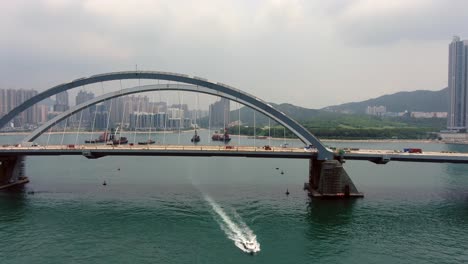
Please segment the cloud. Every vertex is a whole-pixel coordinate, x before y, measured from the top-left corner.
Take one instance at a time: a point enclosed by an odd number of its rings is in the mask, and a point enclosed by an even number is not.
[[[419,0],[407,1],[403,0],[381,1],[362,0],[346,7],[338,13],[335,20],[336,32],[344,41],[352,45],[391,45],[401,41],[419,41],[446,40],[453,34],[459,34],[468,33],[466,26],[468,22],[468,16],[466,16],[466,11],[468,7],[468,2],[456,0],[449,1],[427,0]]]
[[[273,102],[288,102],[308,107],[320,107],[341,102],[364,99],[399,89],[436,89],[446,86],[446,47],[453,33],[465,34],[466,19],[463,13],[467,6],[463,1],[377,1],[343,0],[312,1],[298,0],[143,0],[137,1],[87,0],[0,1],[0,33],[3,37],[0,43],[0,87],[31,88],[42,90],[62,82],[99,73],[133,69],[137,63],[140,69],[178,72],[200,76],[232,85]],[[404,72],[412,72],[410,77]]]

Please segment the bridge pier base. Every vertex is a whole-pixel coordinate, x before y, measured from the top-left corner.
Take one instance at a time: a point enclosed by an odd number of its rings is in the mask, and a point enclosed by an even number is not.
[[[326,160],[326,161],[314,159],[310,159],[309,166],[309,183],[306,183],[304,187],[309,191],[309,196],[321,198],[357,198],[365,196],[358,191],[351,179],[344,169],[340,160]]]
[[[24,156],[5,156],[0,158],[0,190],[4,189],[8,189],[14,187],[21,186],[29,182],[28,178],[24,176],[24,160],[25,160]]]

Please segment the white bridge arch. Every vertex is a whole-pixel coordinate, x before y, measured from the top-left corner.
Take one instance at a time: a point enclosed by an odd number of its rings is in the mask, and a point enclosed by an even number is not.
[[[76,106],[49,121],[37,129],[30,135],[25,138],[25,141],[32,141],[43,133],[54,124],[87,107],[112,98],[130,94],[161,90],[182,90],[209,94],[226,98],[238,102],[264,114],[287,128],[307,145],[314,145],[318,150],[318,160],[329,160],[334,158],[334,153],[328,149],[312,134],[308,130],[298,123],[259,98],[222,83],[214,83],[202,78],[174,73],[146,71],[131,71],[129,72],[118,72],[96,75],[86,78],[80,78],[68,83],[58,85],[47,90],[29,99],[11,111],[0,120],[0,127],[2,127],[19,114],[33,105],[49,97],[64,91],[89,84],[115,80],[130,79],[148,79],[174,81],[185,84],[165,84],[140,86],[113,92],[100,96]]]

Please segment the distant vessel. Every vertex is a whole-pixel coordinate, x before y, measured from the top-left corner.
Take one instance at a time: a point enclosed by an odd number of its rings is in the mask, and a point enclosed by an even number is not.
[[[265,136],[249,136],[248,139],[266,139],[269,137]]]
[[[120,134],[119,127],[117,127],[114,132],[112,129],[108,142],[107,140],[107,145],[115,145],[126,144],[128,143],[128,139],[125,137],[121,137]]]
[[[231,139],[228,133],[227,132],[226,128],[224,131],[226,132],[222,133],[217,133],[217,130],[212,136],[212,140],[214,141],[218,141],[229,142]]]
[[[191,137],[191,142],[196,143],[200,141],[200,137],[197,133],[197,130],[195,130],[195,132],[192,138]]]
[[[99,136],[99,138],[98,139],[90,140],[85,140],[85,143],[90,144],[100,143],[104,143],[108,141],[109,133],[108,135],[107,131],[103,133]]]
[[[156,142],[154,140],[148,139],[147,141],[139,142],[138,141],[138,145],[148,145],[153,144]]]

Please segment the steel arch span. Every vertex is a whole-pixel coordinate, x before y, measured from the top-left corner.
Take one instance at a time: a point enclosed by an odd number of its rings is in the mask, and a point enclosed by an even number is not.
[[[109,93],[91,100],[80,105],[76,106],[53,119],[42,126],[25,139],[27,141],[32,141],[49,128],[53,124],[89,106],[108,99],[124,95],[124,91],[128,94],[159,90],[181,90],[199,92],[227,98],[250,107],[255,110],[264,114],[287,128],[297,136],[302,141],[307,145],[314,145],[318,150],[318,160],[329,160],[334,159],[334,153],[329,150],[317,138],[301,125],[281,112],[272,107],[271,105],[256,97],[240,90],[225,84],[211,82],[203,78],[174,73],[151,71],[129,71],[125,72],[116,72],[104,74],[94,75],[90,77],[77,79],[71,82],[58,85],[51,88],[29,99],[11,111],[0,120],[0,127],[2,127],[17,115],[33,105],[49,97],[64,91],[85,85],[107,81],[127,79],[148,79],[173,81],[190,85],[172,84],[176,87],[172,87],[170,84],[142,86],[127,89]]]

